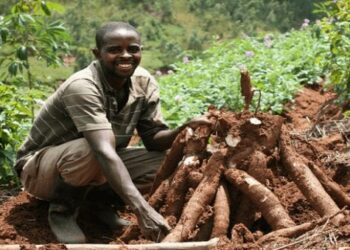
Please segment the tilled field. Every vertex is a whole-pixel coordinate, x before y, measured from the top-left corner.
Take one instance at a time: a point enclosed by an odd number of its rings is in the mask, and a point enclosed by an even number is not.
[[[318,88],[312,89],[306,88],[298,94],[293,103],[287,105],[284,117],[259,112],[255,113],[247,112],[237,113],[209,108],[207,115],[213,125],[209,127],[200,127],[194,130],[187,128],[177,138],[159,170],[149,197],[149,203],[166,218],[173,229],[162,241],[166,242],[204,241],[214,237],[220,237],[218,249],[284,249],[335,248],[350,245],[347,241],[350,237],[349,212],[346,207],[350,205],[350,156],[347,152],[348,138],[350,131],[349,121],[341,116],[340,110],[332,103],[333,95]],[[48,227],[47,218],[47,203],[33,199],[23,192],[13,195],[1,190],[0,225],[0,244],[50,244],[51,248],[56,242]],[[95,220],[89,211],[83,211],[78,219],[90,243],[105,243],[110,244],[147,242],[135,226],[113,233]],[[125,208],[121,215],[135,222],[134,216]]]

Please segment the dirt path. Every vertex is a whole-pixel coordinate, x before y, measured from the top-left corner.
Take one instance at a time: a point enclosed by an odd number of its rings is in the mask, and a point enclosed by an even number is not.
[[[346,192],[350,191],[350,157],[346,152],[347,143],[346,136],[346,129],[339,127],[339,123],[334,125],[329,125],[331,119],[339,118],[340,110],[331,104],[320,113],[321,106],[334,96],[329,93],[324,93],[318,89],[304,88],[296,97],[294,102],[286,106],[284,125],[291,135],[293,147],[306,159],[322,167],[323,171],[332,179],[339,183]],[[47,212],[48,204],[30,197],[22,191],[16,195],[0,190],[0,244],[48,244],[57,243],[49,229],[47,221]],[[286,210],[291,219],[297,225],[320,218],[320,215],[300,191],[298,187],[278,165],[279,157],[272,147],[268,150],[275,156],[267,159],[268,170],[256,173],[273,192]],[[271,248],[291,244],[292,249],[298,249],[325,247],[334,247],[350,245],[347,241],[350,237],[350,228],[347,224],[335,227],[328,223],[320,226],[318,231],[311,231],[311,238],[303,238],[299,235],[299,241],[285,238],[280,238],[264,242],[264,247]],[[260,237],[272,231],[271,226],[262,218],[260,213],[252,213],[259,217],[252,220],[250,229],[253,236],[249,236],[243,227],[237,227],[235,232],[240,235],[236,245],[226,240],[221,241],[220,249],[250,249],[258,246],[257,242]],[[78,220],[90,243],[99,243],[114,244],[120,242],[118,238],[123,232],[112,232],[107,228],[97,222],[89,211],[83,210]],[[315,123],[319,123],[314,136],[310,137],[307,132]],[[249,216],[244,217],[234,219],[246,224]],[[134,220],[131,214],[124,211],[121,216]],[[350,221],[350,214],[346,210],[344,222]],[[316,137],[317,130],[322,130],[323,137]],[[272,126],[273,122],[267,128]],[[264,162],[263,158],[260,162]]]

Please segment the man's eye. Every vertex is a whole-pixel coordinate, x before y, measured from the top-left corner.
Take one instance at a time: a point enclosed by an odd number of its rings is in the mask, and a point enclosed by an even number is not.
[[[107,51],[109,53],[122,53],[123,52],[123,48],[121,47],[110,47],[112,48],[108,48]]]
[[[142,49],[140,47],[135,45],[136,46],[129,46],[128,48],[128,52],[131,53],[137,53]]]

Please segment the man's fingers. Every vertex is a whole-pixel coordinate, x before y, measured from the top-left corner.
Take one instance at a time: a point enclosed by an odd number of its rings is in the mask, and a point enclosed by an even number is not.
[[[150,239],[154,241],[156,240],[157,236],[159,230],[155,230],[154,228],[143,228],[145,229],[141,230],[143,234],[145,237]]]
[[[187,126],[189,126],[194,129],[195,128],[201,125],[212,125],[212,121],[210,121],[207,117],[203,116],[204,117],[196,117],[187,122]]]
[[[168,225],[164,223],[160,223],[157,227],[146,227],[142,229],[144,236],[152,240],[152,241],[159,242],[168,234],[171,229],[172,228]]]
[[[171,229],[166,220],[158,213],[152,208],[147,212],[149,212],[146,217],[140,217],[140,224],[142,233],[148,238],[154,241],[158,242],[164,238],[169,232]]]
[[[171,228],[167,223],[165,224],[160,225],[162,230],[163,231],[167,233],[171,230]]]
[[[165,235],[160,228],[154,229],[154,228],[150,230],[149,229],[147,236],[148,237],[153,241],[158,242],[164,238],[165,236]]]

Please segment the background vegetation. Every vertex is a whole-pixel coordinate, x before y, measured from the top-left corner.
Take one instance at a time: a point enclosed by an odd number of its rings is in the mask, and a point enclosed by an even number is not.
[[[144,47],[143,64],[146,68],[153,70],[161,68],[168,68],[169,64],[173,63],[191,51],[191,55],[196,54],[211,45],[212,41],[218,39],[225,40],[244,35],[255,36],[266,31],[285,32],[293,28],[299,28],[305,18],[313,21],[318,17],[313,12],[313,4],[321,2],[321,0],[236,0],[157,0],[153,1],[143,0],[102,0],[98,1],[78,0],[73,1],[67,0],[54,1],[64,6],[65,11],[54,12],[51,19],[64,21],[72,38],[72,52],[77,58],[76,69],[86,66],[92,58],[91,50],[94,46],[94,32],[104,22],[112,20],[122,20],[127,21],[136,26],[143,36]],[[17,1],[13,0],[0,0],[0,13],[8,13],[10,7]]]
[[[285,102],[291,100],[301,84],[312,84],[319,81],[331,82],[329,86],[338,91],[343,101],[349,99],[350,79],[349,67],[350,39],[350,4],[348,0],[296,0],[292,1],[270,0],[157,0],[153,1],[139,0],[108,0],[94,1],[80,0],[72,1],[64,0],[49,2],[38,0],[0,0],[0,184],[16,184],[16,179],[11,167],[14,163],[15,153],[28,131],[33,117],[43,101],[56,87],[74,71],[86,66],[92,59],[91,49],[94,45],[94,34],[97,27],[108,20],[125,20],[136,26],[142,32],[144,48],[142,64],[156,74],[160,83],[165,118],[171,126],[175,126],[193,116],[204,112],[209,104],[238,111],[243,107],[239,92],[239,68],[246,67],[252,75],[254,86],[262,92],[261,110],[270,112],[281,113]],[[253,108],[258,104],[254,101]]]

